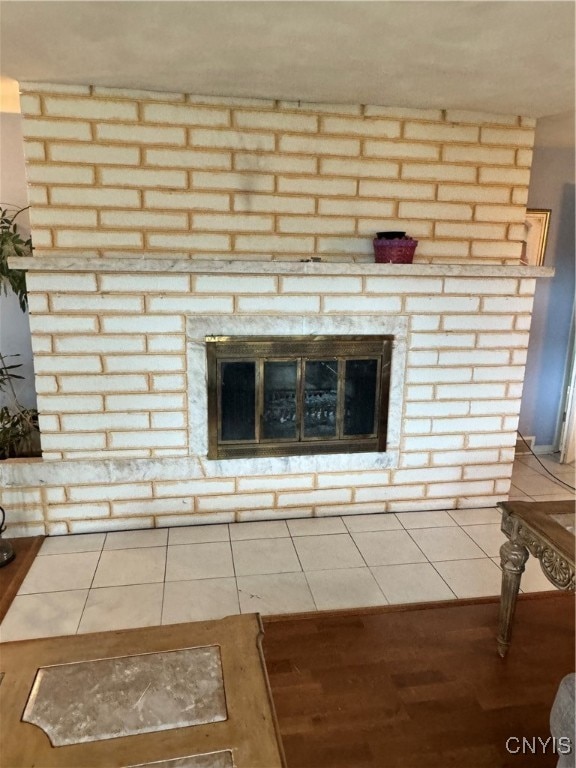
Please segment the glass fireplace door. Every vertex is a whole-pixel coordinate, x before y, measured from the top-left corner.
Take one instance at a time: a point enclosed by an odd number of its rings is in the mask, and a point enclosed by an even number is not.
[[[263,374],[262,410],[261,423],[261,439],[274,441],[279,440],[295,441],[300,437],[300,415],[301,411],[298,394],[300,377],[300,360],[266,360],[262,362]]]
[[[390,337],[289,337],[233,337],[224,341],[217,337],[213,342],[207,338],[209,458],[223,458],[385,450],[387,415],[392,343]]]

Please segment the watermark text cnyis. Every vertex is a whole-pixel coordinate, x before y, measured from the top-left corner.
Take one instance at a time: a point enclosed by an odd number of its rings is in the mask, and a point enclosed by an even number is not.
[[[525,737],[511,736],[506,741],[505,745],[507,753],[520,755],[533,754],[549,754],[564,755],[571,754],[573,750],[572,740],[567,736],[557,737],[550,736],[546,738],[540,737]]]

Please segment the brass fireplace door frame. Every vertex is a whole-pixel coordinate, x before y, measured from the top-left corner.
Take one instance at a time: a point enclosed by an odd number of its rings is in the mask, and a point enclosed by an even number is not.
[[[386,439],[393,341],[392,335],[316,336],[206,336],[208,399],[208,459],[219,459],[269,457],[329,453],[382,452],[386,450]],[[338,397],[336,438],[304,437],[300,430],[298,440],[276,440],[262,438],[263,400],[263,364],[268,360],[275,361],[296,360],[298,373],[297,390],[301,403],[303,398],[302,361],[338,359]],[[255,362],[255,439],[226,441],[221,440],[222,423],[219,390],[219,372],[222,362]],[[344,361],[351,359],[377,359],[378,365],[375,400],[375,432],[369,435],[343,437],[344,395]]]

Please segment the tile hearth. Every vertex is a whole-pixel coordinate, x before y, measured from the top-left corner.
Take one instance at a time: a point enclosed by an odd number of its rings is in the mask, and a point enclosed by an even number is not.
[[[359,607],[495,595],[500,593],[499,547],[504,540],[497,507],[473,509],[253,522],[52,537],[47,538],[0,628],[0,641],[73,634],[220,618],[227,615],[256,612],[272,614]],[[544,500],[539,496],[529,496],[526,491],[547,477],[555,498],[575,498],[573,493],[544,474],[534,458],[521,456],[515,460],[513,498]],[[533,558],[529,558],[521,586],[525,592],[552,589]],[[559,465],[553,457],[540,457],[555,476],[573,485],[574,467]]]

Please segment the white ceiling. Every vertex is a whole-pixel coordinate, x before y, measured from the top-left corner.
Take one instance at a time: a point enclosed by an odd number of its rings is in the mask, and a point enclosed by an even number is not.
[[[500,1],[391,0],[247,2],[240,0],[107,2],[1,0],[0,69],[2,75],[24,81],[88,84],[217,95],[240,96],[430,108],[455,108],[541,117],[574,110],[575,28],[574,1]]]

